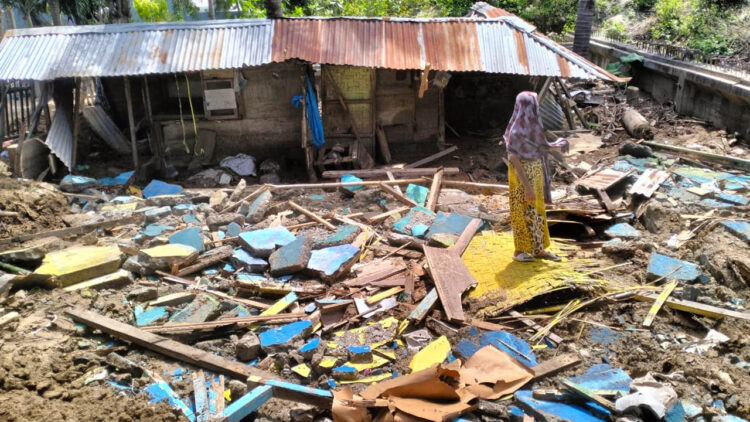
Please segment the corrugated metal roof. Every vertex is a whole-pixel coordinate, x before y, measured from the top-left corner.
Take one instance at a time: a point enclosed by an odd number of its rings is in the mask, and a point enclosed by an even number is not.
[[[207,70],[240,68],[270,63],[273,24],[271,20],[254,19],[250,20],[227,20],[179,23],[123,24],[92,26],[67,26],[9,30],[0,44],[0,80],[49,80],[66,77],[139,75]]]
[[[433,70],[452,71],[474,71],[539,76],[618,79],[612,75],[535,31],[535,27],[512,14],[485,4],[464,18],[296,18],[272,20],[256,19],[150,24],[124,24],[97,26],[47,27],[9,31],[0,45],[0,80],[28,79],[39,80],[78,76],[112,76],[238,68],[296,59],[317,63],[397,69],[423,69],[428,62]]]
[[[66,106],[61,104],[56,111],[51,125],[46,138],[45,143],[53,154],[59,158],[64,165],[70,169],[73,161],[73,136],[70,121],[71,112]]]

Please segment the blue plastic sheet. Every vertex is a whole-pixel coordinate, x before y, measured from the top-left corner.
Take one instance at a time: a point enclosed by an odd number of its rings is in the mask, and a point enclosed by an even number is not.
[[[325,142],[324,133],[322,125],[322,120],[318,108],[317,100],[309,75],[306,75],[306,90],[304,95],[305,99],[305,104],[307,115],[307,119],[313,140],[313,143],[316,148],[323,146]],[[303,94],[299,94],[292,98],[292,104],[298,108],[301,106]]]

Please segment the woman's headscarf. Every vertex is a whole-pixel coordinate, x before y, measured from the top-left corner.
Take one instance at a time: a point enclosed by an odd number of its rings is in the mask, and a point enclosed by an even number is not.
[[[521,160],[528,161],[541,160],[544,173],[544,192],[545,202],[551,203],[550,175],[548,164],[548,155],[550,147],[568,147],[568,141],[564,138],[559,138],[551,143],[547,142],[539,112],[539,106],[536,92],[524,91],[517,95],[514,111],[504,135],[507,151],[518,156]]]

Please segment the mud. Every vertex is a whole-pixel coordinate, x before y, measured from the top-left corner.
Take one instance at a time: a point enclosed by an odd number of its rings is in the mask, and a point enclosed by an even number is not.
[[[6,177],[0,175],[0,210],[4,211],[17,212],[19,216],[9,217],[0,217],[0,238],[46,230],[66,227],[62,219],[62,214],[69,212],[69,206],[67,200],[58,189],[50,184],[26,180],[18,180]]]

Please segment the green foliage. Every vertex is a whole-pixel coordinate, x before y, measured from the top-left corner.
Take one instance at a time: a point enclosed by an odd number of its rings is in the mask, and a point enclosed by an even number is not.
[[[199,11],[198,7],[190,0],[172,0],[172,12],[169,20],[177,20],[182,21],[187,16],[196,17]]]
[[[644,11],[652,10],[658,0],[632,0],[631,4],[635,10],[643,12]]]
[[[172,20],[172,16],[169,10],[168,5],[166,0],[133,0],[133,6],[140,19],[147,22],[159,22]]]
[[[107,6],[104,0],[60,0],[60,4],[61,12],[72,19],[76,24],[83,25],[88,24],[101,23],[99,14],[102,9]]]
[[[513,13],[530,22],[539,28],[540,31],[547,33],[548,32],[565,33],[574,31],[577,12],[578,0],[499,0],[492,3]]]
[[[674,42],[709,54],[732,54],[740,48],[740,41],[726,35],[731,33],[729,26],[733,16],[731,11],[721,8],[710,0],[657,0],[655,6],[656,22],[652,29],[652,36],[656,39]]]
[[[625,40],[627,37],[627,29],[624,23],[617,20],[611,19],[604,22],[602,29],[604,32],[606,37],[617,40]]]

